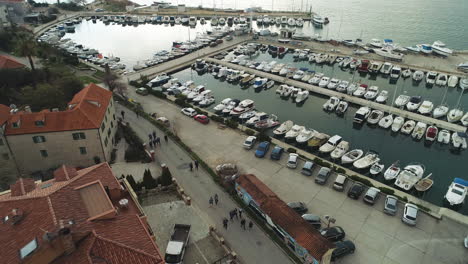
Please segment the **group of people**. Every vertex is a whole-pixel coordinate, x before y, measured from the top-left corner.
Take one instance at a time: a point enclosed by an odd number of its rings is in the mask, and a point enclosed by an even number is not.
[[[152,148],[157,147],[155,146],[160,145],[160,138],[156,136],[156,132],[154,131],[148,135],[149,139],[149,146]]]
[[[244,212],[242,208],[235,208],[229,212],[230,221],[233,222],[234,220],[234,218],[238,220],[240,219],[240,223],[242,228],[245,230],[246,230],[246,219],[242,216],[243,212]],[[228,227],[229,220],[225,217],[223,220],[223,226],[226,230]],[[250,219],[248,225],[249,230],[252,229],[253,225],[253,223]]]
[[[190,171],[193,171],[193,167],[194,169],[194,166],[197,171],[199,167],[199,163],[198,160],[194,160],[192,164],[192,162],[189,162],[189,167]]]

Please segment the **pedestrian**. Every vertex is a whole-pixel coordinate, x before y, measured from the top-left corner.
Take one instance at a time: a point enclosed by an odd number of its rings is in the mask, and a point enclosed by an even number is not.
[[[230,220],[233,221],[234,215],[234,211],[233,210],[229,212]]]
[[[214,196],[215,205],[217,205],[219,200],[218,197],[218,196],[216,193]]]
[[[236,218],[237,220],[238,218],[238,211],[236,207],[233,211],[234,215]]]
[[[156,139],[153,139],[153,144],[155,148],[156,146]]]
[[[223,225],[226,230],[227,230],[228,224],[228,219],[227,218],[223,218]]]
[[[168,138],[167,135],[164,135],[165,142],[167,143],[168,142]]]
[[[139,118],[139,112],[138,111],[134,112],[136,113],[136,117]]]
[[[156,142],[159,146],[160,144],[160,138],[158,136],[156,139]]]
[[[210,197],[209,202],[209,206],[212,207],[213,203],[213,197]]]
[[[193,171],[193,166],[192,162],[189,162],[189,165],[190,171]]]
[[[122,119],[126,118],[125,117],[125,112],[123,110],[121,111]]]
[[[152,139],[152,134],[151,133],[149,134],[148,135],[150,142]]]
[[[198,170],[199,164],[198,160],[195,160],[194,162],[196,170]]]
[[[156,132],[154,130],[152,134],[154,139],[155,137],[156,139]]]
[[[243,209],[241,208],[239,208],[238,212],[239,210],[239,217],[242,218]]]
[[[245,227],[246,221],[243,217],[241,220],[241,226],[245,231],[246,229]]]
[[[153,144],[152,141],[149,141],[149,144],[150,148],[153,148]]]
[[[253,222],[251,221],[249,221],[249,229],[252,229],[253,225]]]

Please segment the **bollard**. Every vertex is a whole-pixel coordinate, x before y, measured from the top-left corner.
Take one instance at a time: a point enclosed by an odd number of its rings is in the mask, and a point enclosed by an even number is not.
[[[225,243],[225,241],[223,237],[220,237],[219,240],[222,245],[226,244]]]
[[[191,199],[192,198],[188,197],[186,199],[186,205],[191,205]]]
[[[232,250],[231,255],[233,259],[237,259],[237,255],[235,251],[233,251]]]

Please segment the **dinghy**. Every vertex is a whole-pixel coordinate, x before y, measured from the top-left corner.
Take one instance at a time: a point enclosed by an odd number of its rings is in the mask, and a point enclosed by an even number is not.
[[[401,170],[401,169],[399,166],[399,161],[397,161],[394,163],[388,168],[387,169],[384,174],[384,178],[386,181],[390,181],[396,179],[396,178]]]
[[[359,149],[354,149],[344,154],[341,158],[341,163],[343,164],[347,164],[352,163],[362,157],[364,153],[363,150]]]
[[[373,164],[370,168],[370,174],[374,176],[378,175],[384,168],[385,167],[384,164],[378,163]]]

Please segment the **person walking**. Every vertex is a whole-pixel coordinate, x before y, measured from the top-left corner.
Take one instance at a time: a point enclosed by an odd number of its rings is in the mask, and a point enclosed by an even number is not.
[[[122,119],[126,118],[125,117],[125,112],[123,110],[121,111]]]
[[[156,139],[156,132],[154,130],[152,134],[154,139],[155,137]]]
[[[241,208],[239,208],[238,212],[239,210],[239,217],[242,218],[243,209]]]
[[[156,140],[156,142],[159,146],[160,144],[160,138],[158,137],[156,139],[155,137]]]
[[[195,160],[194,162],[196,170],[198,170],[199,164],[198,160]]]
[[[189,162],[189,165],[190,171],[193,171],[193,166],[192,162]]]
[[[213,203],[213,197],[210,197],[209,202],[209,206],[212,207]]]
[[[148,135],[150,142],[153,138],[152,139],[152,134],[150,134],[152,133],[148,134]]]
[[[216,193],[214,196],[215,205],[218,205],[218,200],[219,202],[218,196]]]
[[[153,144],[152,141],[149,141],[149,144],[150,148],[153,148]]]
[[[230,220],[231,221],[233,221],[234,215],[234,211],[233,210],[229,212]]]
[[[241,227],[245,230],[246,230],[245,223],[246,225],[246,221],[243,217],[241,220]]]
[[[139,111],[134,112],[136,113],[137,120],[139,117]]]
[[[168,138],[167,135],[164,135],[164,139],[166,143],[168,142]]]
[[[237,220],[238,218],[238,211],[236,207],[233,211],[233,213],[236,218]]]
[[[223,218],[223,226],[227,231],[228,223],[228,219],[227,218]]]
[[[250,219],[249,224],[249,230],[251,230],[253,226],[253,223]]]
[[[153,144],[155,148],[156,146],[156,139],[153,138]]]

